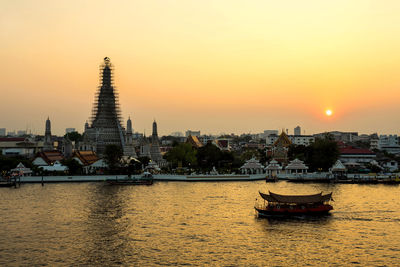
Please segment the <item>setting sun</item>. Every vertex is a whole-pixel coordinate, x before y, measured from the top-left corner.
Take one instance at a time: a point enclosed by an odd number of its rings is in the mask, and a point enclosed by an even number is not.
[[[327,116],[331,116],[332,114],[332,110],[329,109],[325,111],[325,112]]]

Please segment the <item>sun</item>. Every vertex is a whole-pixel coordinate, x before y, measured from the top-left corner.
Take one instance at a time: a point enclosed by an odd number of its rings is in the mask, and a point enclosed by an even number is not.
[[[325,111],[325,113],[327,116],[331,116],[333,114],[332,110],[328,109]]]

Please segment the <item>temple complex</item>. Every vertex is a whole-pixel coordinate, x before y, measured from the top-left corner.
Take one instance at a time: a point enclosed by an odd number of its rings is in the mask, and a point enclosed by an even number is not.
[[[85,125],[84,139],[87,144],[93,145],[93,150],[99,155],[103,154],[107,145],[113,144],[119,146],[123,149],[125,148],[125,132],[121,125],[121,119],[118,101],[118,96],[113,85],[113,78],[112,73],[113,67],[108,57],[106,57],[103,64],[100,67],[100,79],[101,84],[96,95],[97,97],[94,104],[90,125]]]

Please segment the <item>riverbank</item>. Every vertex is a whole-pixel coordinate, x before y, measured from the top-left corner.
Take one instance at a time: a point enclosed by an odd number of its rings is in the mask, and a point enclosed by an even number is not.
[[[162,174],[153,175],[155,181],[177,181],[188,182],[217,181],[252,181],[263,180],[266,178],[265,174],[255,175],[189,175],[182,175]],[[20,180],[21,183],[51,183],[74,182],[101,182],[105,181],[109,179],[124,179],[128,176],[124,175],[91,175],[93,176],[85,175],[81,176],[29,176],[21,177]],[[133,178],[138,178],[142,175],[134,175]]]

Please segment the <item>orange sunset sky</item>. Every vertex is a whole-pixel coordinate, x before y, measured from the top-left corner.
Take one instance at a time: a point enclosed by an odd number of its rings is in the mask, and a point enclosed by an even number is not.
[[[0,52],[2,64],[0,75],[1,107],[0,127],[9,131],[27,129],[43,135],[46,116],[51,118],[53,134],[64,134],[65,128],[72,127],[81,132],[85,122],[90,116],[96,90],[99,83],[99,66],[107,55],[115,68],[114,78],[120,97],[120,103],[124,121],[131,115],[134,130],[150,134],[153,119],[157,119],[160,135],[189,129],[200,130],[204,133],[257,133],[267,129],[289,128],[289,134],[297,124],[308,134],[332,130],[386,133],[398,133],[400,122],[400,1],[337,0],[333,1],[270,1],[266,0],[174,1],[163,0],[128,1],[0,1]],[[332,117],[324,115],[327,108],[333,111]]]

